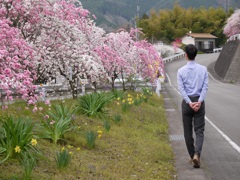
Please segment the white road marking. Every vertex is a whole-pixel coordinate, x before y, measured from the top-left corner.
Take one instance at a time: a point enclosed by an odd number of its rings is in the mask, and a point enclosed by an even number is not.
[[[217,80],[209,73],[208,73],[211,78],[215,81],[221,84],[225,84]]]
[[[233,141],[221,130],[206,116],[205,117],[205,118],[210,125],[212,125],[212,127],[226,140],[239,154],[240,152],[240,147]],[[169,81],[170,86],[181,96],[180,92],[173,86],[169,77],[167,73],[166,74],[166,75]],[[212,76],[211,77],[215,80]]]

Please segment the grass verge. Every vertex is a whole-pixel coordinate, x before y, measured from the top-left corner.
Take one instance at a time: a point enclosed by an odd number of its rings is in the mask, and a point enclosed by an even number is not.
[[[176,173],[173,161],[173,152],[169,143],[168,130],[168,125],[162,99],[154,95],[149,97],[148,101],[144,102],[137,106],[132,106],[130,111],[122,112],[121,106],[115,101],[108,105],[107,110],[110,116],[103,119],[99,119],[88,117],[81,115],[76,115],[74,122],[78,127],[78,131],[68,132],[64,137],[65,141],[61,141],[56,144],[52,143],[48,140],[38,139],[38,147],[45,157],[37,161],[37,165],[33,170],[32,175],[32,179],[44,180],[69,179],[121,179],[163,179],[167,180],[174,179]],[[22,179],[23,175],[23,170],[19,163],[16,159],[10,159],[0,165],[0,179]],[[44,114],[43,111],[33,113],[31,108],[26,110],[24,103],[20,102],[10,105],[8,109],[1,112],[1,117],[5,114],[12,114],[16,116],[31,117],[35,124],[40,122],[41,114]],[[55,161],[56,153],[63,149],[67,149],[71,156],[71,160],[68,166],[61,171],[58,169]],[[89,149],[86,142],[84,134],[89,131],[97,132],[102,131],[101,136],[96,141],[94,148]],[[111,128],[107,130],[103,127],[106,119],[111,123]],[[116,123],[113,118],[116,114],[121,115],[121,121]],[[73,105],[77,102],[68,98],[64,103]],[[37,104],[44,109],[51,108],[42,103]],[[52,104],[58,104],[62,101],[52,101]]]

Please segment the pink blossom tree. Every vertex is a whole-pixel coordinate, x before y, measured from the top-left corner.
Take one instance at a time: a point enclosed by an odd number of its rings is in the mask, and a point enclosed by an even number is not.
[[[130,65],[129,60],[133,57],[131,49],[134,44],[134,42],[131,36],[128,32],[123,31],[119,31],[119,32],[107,34],[103,45],[98,46],[95,50],[101,58],[104,67],[110,80],[112,87],[113,90],[114,88],[114,82],[117,77],[121,77],[123,85],[123,89],[125,89],[125,86],[124,77],[128,76],[132,71],[133,70],[131,66]]]
[[[66,78],[71,88],[73,97],[76,98],[77,84],[77,78],[86,78],[93,82],[97,82],[104,72],[101,60],[97,57],[95,52],[93,51],[96,46],[102,43],[101,38],[105,32],[100,28],[96,27],[94,23],[90,18],[90,14],[87,10],[83,9],[80,3],[76,6],[76,2],[71,0],[67,1],[63,0],[41,0],[43,1],[33,0],[29,1],[19,0],[14,1],[10,0],[1,0],[4,5],[0,12],[1,16],[6,18],[12,21],[14,26],[20,29],[23,37],[27,42],[33,46],[39,57],[41,57],[42,61],[35,64],[38,73],[37,74],[38,80],[43,79],[50,80],[54,78],[58,75],[60,75]]]
[[[240,33],[240,9],[237,9],[227,20],[227,22],[224,28],[224,34],[225,34],[229,37]]]
[[[34,92],[36,88],[33,84],[35,78],[34,67],[32,63],[34,60],[34,53],[33,48],[29,46],[27,42],[21,38],[20,34],[19,29],[8,26],[11,25],[11,22],[4,20],[0,20],[0,40],[1,38],[0,45],[0,87],[1,91],[3,90],[6,94],[6,99],[12,100],[12,94],[13,92],[21,94],[23,99],[27,99],[29,103],[34,103],[36,99]]]
[[[146,79],[153,83],[154,83],[158,71],[163,71],[164,69],[164,64],[158,52],[153,45],[149,43],[144,40],[140,41],[136,41],[135,45],[137,49],[138,60],[135,65],[137,73],[138,74],[144,79]]]

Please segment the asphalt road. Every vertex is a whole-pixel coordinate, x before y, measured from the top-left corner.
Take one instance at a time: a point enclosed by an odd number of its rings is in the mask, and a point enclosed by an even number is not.
[[[209,179],[218,180],[240,180],[240,86],[236,85],[223,83],[215,79],[213,74],[209,74],[209,88],[206,99],[206,124],[204,145],[201,158],[204,170],[204,171]],[[182,99],[177,89],[177,70],[182,66],[186,64],[186,60],[183,58],[165,64],[165,69],[168,79],[168,84],[167,89],[180,112],[181,111],[180,106]],[[197,56],[196,61],[204,66],[209,67],[217,60],[219,53],[214,54],[205,54]]]

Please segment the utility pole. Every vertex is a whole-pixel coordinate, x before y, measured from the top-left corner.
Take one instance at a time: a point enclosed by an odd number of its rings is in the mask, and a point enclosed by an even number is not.
[[[138,22],[140,18],[140,7],[139,0],[138,0],[137,7],[137,14],[135,18],[135,29],[138,28]],[[138,41],[139,39],[139,34],[140,33],[136,32],[136,37]]]
[[[225,9],[226,13],[229,13],[229,6],[230,2],[229,1],[231,0],[225,0]]]

